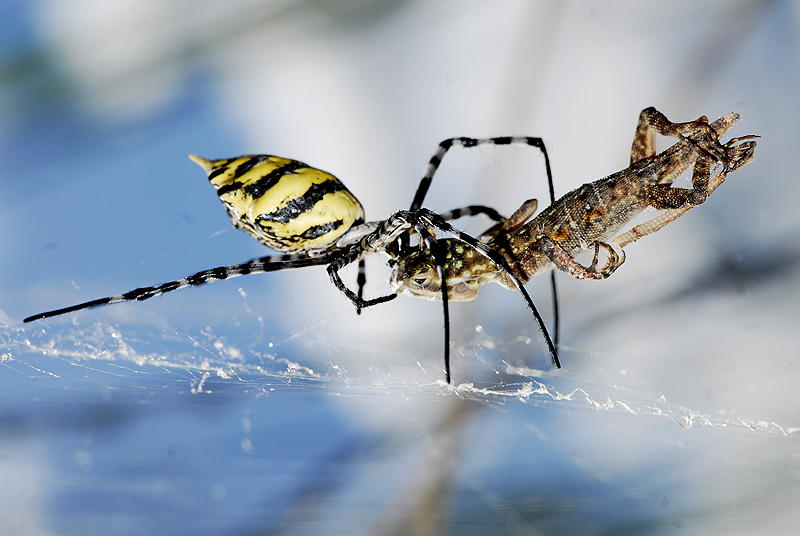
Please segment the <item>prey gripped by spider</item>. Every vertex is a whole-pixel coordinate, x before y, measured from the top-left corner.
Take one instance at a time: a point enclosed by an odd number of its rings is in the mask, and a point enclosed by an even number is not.
[[[434,228],[450,233],[509,271],[514,279],[504,258],[476,239],[450,226],[447,221],[469,216],[484,215],[497,222],[506,221],[494,209],[481,205],[473,205],[438,214],[420,207],[447,150],[455,146],[469,148],[484,145],[524,145],[540,149],[544,157],[551,202],[555,197],[547,151],[541,138],[526,137],[462,138],[445,139],[431,158],[419,185],[410,210],[397,212],[385,221],[364,222],[364,208],[351,192],[333,175],[298,161],[270,155],[247,155],[230,159],[210,160],[193,155],[189,157],[204,169],[235,226],[271,248],[287,254],[257,258],[245,263],[204,270],[187,277],[154,286],[137,288],[128,292],[30,316],[23,321],[28,322],[122,301],[145,300],[175,290],[239,276],[313,266],[326,265],[331,281],[356,307],[358,311],[397,298],[395,293],[367,300],[363,299],[363,288],[366,281],[364,256],[377,253],[384,253],[392,260],[417,250],[409,245],[411,234],[419,235],[419,248],[438,251],[438,243],[429,229]],[[351,291],[340,278],[339,270],[357,260],[359,266],[356,292]],[[449,314],[446,296],[442,296],[445,325],[444,367],[446,380],[450,384],[449,349]],[[518,281],[519,287],[547,340],[555,365],[560,367],[554,346],[532,301]],[[553,298],[557,311],[555,281],[553,277]]]
[[[579,279],[605,279],[621,266],[626,257],[624,247],[658,230],[700,204],[725,180],[727,174],[744,166],[752,160],[756,143],[753,135],[734,138],[723,144],[718,139],[741,117],[736,113],[730,113],[709,124],[706,117],[687,123],[673,123],[652,107],[641,112],[632,148],[630,167],[600,180],[585,184],[560,198],[531,220],[536,208],[536,200],[528,200],[508,219],[498,224],[480,237],[492,251],[499,253],[512,268],[510,272],[456,240],[439,238],[439,257],[444,257],[444,265],[426,249],[396,259],[390,283],[395,292],[436,300],[446,295],[449,301],[473,300],[481,285],[494,281],[512,290],[537,275],[557,269]],[[635,216],[648,209],[662,209],[661,215],[617,235]],[[677,137],[678,141],[667,150],[656,155],[655,133]],[[692,168],[692,188],[677,188],[672,184],[682,173]],[[593,248],[594,256],[589,266],[580,265],[574,257]],[[601,248],[608,256],[603,266],[597,267]],[[720,165],[720,169],[711,177],[711,168]],[[448,274],[442,286],[442,273]]]

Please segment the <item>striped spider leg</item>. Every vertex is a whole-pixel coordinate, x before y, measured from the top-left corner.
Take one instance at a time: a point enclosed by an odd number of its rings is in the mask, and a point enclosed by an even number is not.
[[[246,263],[238,264],[210,269],[201,271],[187,277],[154,286],[137,288],[121,294],[93,300],[64,308],[41,313],[25,318],[25,323],[73,312],[84,309],[126,301],[143,301],[170,292],[193,286],[197,286],[215,281],[228,279],[245,275],[328,264],[338,255],[338,250],[334,252],[315,256],[301,254],[295,255],[268,256],[254,259]]]

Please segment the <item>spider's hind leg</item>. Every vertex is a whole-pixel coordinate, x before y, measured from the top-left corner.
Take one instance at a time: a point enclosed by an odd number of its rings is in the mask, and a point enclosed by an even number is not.
[[[245,263],[204,270],[177,280],[148,287],[140,287],[122,294],[102,298],[60,309],[41,313],[25,318],[23,322],[28,322],[60,315],[76,311],[124,301],[142,301],[191,286],[199,286],[215,281],[247,275],[327,264],[333,259],[330,255],[311,256],[305,255],[281,255],[258,258]]]

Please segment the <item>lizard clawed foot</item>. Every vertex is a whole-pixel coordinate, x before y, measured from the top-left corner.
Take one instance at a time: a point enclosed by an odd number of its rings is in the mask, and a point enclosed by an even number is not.
[[[612,246],[604,242],[596,241],[594,244],[595,249],[592,263],[585,269],[589,273],[596,274],[598,279],[604,279],[611,275],[625,260],[624,251],[622,257],[619,256]],[[597,266],[599,254],[601,248],[605,250],[608,256],[605,264],[598,271]]]
[[[749,135],[730,139],[724,146],[728,155],[728,160],[725,165],[724,172],[730,172],[735,171],[752,161],[756,144],[755,140],[750,142],[760,136]]]

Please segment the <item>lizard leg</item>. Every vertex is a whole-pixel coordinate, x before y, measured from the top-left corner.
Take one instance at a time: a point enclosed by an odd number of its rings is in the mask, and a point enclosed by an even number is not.
[[[593,260],[590,266],[586,267],[577,262],[570,254],[551,238],[544,237],[538,240],[537,246],[544,255],[553,262],[558,269],[577,279],[604,279],[610,276],[625,260],[624,251],[621,257],[609,244],[598,241],[594,242],[595,251]],[[597,267],[600,248],[606,251],[608,258],[605,264],[601,268]]]

